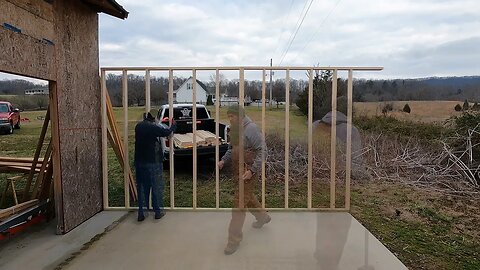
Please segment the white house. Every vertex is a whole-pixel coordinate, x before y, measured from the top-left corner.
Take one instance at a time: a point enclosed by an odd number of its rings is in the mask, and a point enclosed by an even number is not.
[[[191,77],[181,85],[178,89],[174,91],[173,96],[174,94],[174,102],[179,103],[192,103],[193,101],[193,78]],[[206,104],[208,96],[207,88],[201,81],[197,80],[196,81],[196,102]]]

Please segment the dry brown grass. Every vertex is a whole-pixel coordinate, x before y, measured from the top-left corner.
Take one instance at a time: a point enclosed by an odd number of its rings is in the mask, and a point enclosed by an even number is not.
[[[455,101],[394,101],[392,102],[358,102],[354,104],[355,112],[357,116],[371,116],[382,115],[382,108],[387,103],[392,103],[394,110],[388,114],[400,120],[405,120],[425,122],[431,123],[444,121],[452,116],[456,116],[461,114],[461,112],[456,112],[454,108],[456,104],[463,105],[463,102]],[[403,107],[407,102],[411,109],[411,113],[409,114],[402,111]]]

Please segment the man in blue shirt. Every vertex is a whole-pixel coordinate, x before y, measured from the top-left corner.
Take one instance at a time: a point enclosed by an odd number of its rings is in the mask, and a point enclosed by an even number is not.
[[[145,219],[144,212],[144,207],[148,209],[148,205],[150,190],[152,191],[152,202],[155,213],[155,219],[159,219],[165,215],[163,211],[163,194],[164,190],[163,173],[163,150],[158,137],[169,137],[176,129],[176,125],[174,122],[170,128],[165,128],[157,124],[151,113],[149,113],[145,116],[143,121],[138,123],[135,128],[135,164],[136,178],[138,193],[138,221],[142,221]]]

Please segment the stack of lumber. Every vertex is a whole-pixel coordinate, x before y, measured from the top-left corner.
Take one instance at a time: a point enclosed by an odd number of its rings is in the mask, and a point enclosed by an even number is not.
[[[205,130],[197,130],[196,135],[196,142],[197,146],[208,146],[215,145],[216,141],[216,137],[215,134]],[[182,148],[192,148],[193,146],[193,133],[188,133],[184,134],[174,134],[173,139],[175,147]]]
[[[14,173],[23,172],[24,176],[15,176],[7,179],[6,187],[1,200],[3,205],[9,185],[14,196],[15,205],[7,208],[0,211],[0,220],[4,220],[21,212],[38,206],[42,202],[47,201],[53,198],[53,162],[52,151],[53,147],[51,139],[48,143],[42,159],[40,156],[43,148],[48,127],[50,120],[50,109],[48,109],[45,118],[39,140],[37,144],[36,150],[33,158],[4,157],[0,157],[0,172]],[[17,199],[15,183],[23,179],[27,179],[23,191],[23,196],[20,201]]]
[[[211,132],[203,130],[198,130],[197,133],[197,138],[198,136],[200,137],[204,140],[206,145],[215,145],[216,141],[216,135]]]
[[[26,158],[4,157],[0,157],[0,172],[5,173],[13,173],[17,172],[24,173],[29,173],[32,168],[33,162],[33,158]],[[36,172],[39,172],[41,168],[42,163],[36,163],[34,167]],[[39,159],[39,162],[43,162],[43,159]]]
[[[173,140],[175,147],[182,148],[192,148],[193,146],[193,144],[192,137],[191,137],[186,134],[174,134],[173,139]]]
[[[128,174],[130,195],[132,200],[137,201],[137,193],[136,182],[133,176],[130,166],[130,162],[125,162],[125,156],[124,147],[121,138],[119,134],[118,127],[115,118],[111,101],[109,96],[107,93],[106,97],[107,109],[107,116],[109,124],[107,131],[107,136],[110,144],[115,153],[116,156],[124,172],[126,170]]]
[[[196,142],[197,146],[206,146],[206,142],[203,138],[198,135],[198,132],[196,135]],[[193,133],[188,133],[186,134],[185,134],[189,139],[192,143],[193,146]]]
[[[37,205],[39,201],[37,200],[39,199],[33,199],[35,200],[30,200],[26,202],[4,209],[0,210],[0,221],[6,220],[7,219],[12,216],[17,214],[29,208]]]

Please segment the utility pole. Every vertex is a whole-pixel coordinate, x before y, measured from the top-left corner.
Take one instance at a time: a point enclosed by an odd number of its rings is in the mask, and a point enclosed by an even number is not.
[[[271,110],[272,107],[272,74],[273,76],[272,72],[272,68],[270,71],[270,80],[269,89],[270,93],[269,104]],[[271,68],[272,66],[272,59],[271,57],[270,66]]]

